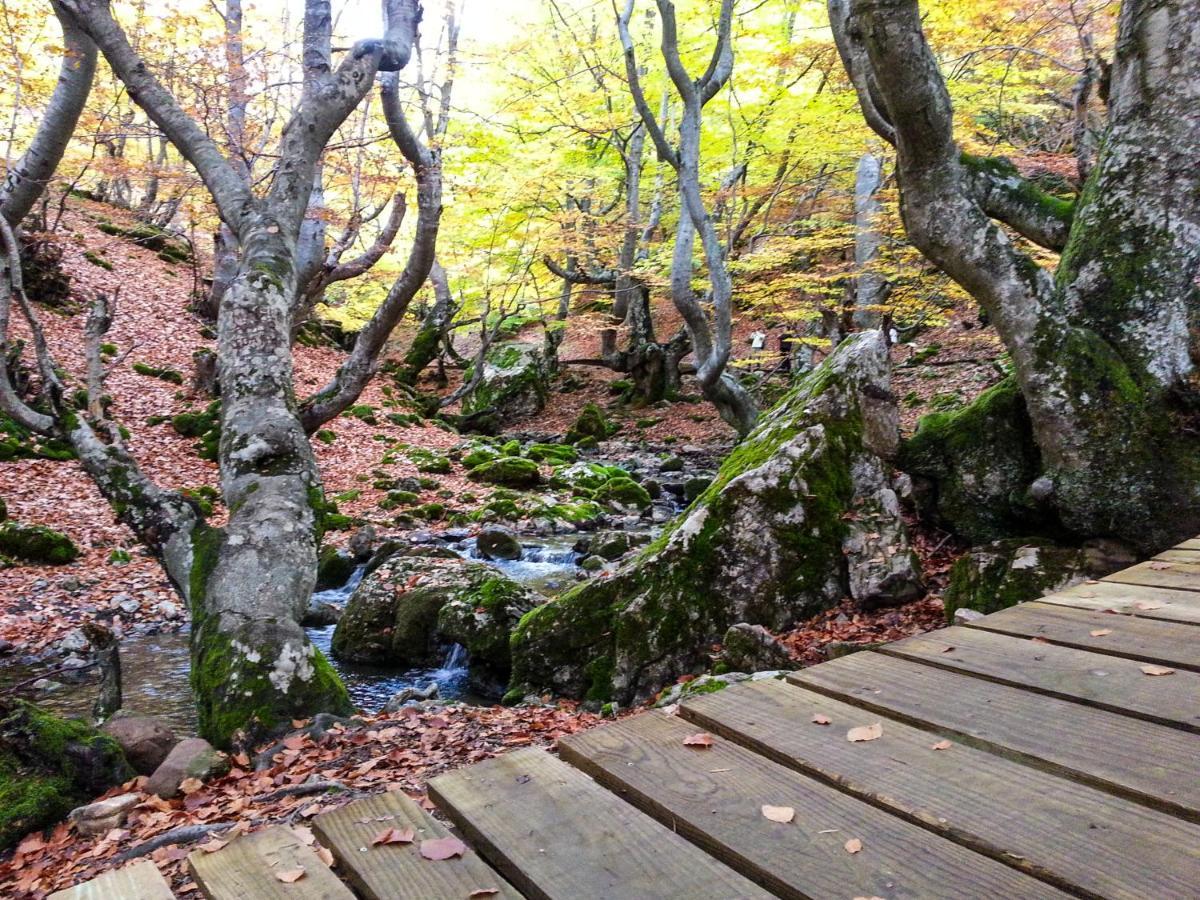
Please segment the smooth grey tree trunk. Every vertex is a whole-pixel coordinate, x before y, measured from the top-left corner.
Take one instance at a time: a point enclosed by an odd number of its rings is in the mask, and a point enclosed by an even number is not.
[[[881,209],[878,193],[883,185],[883,160],[878,156],[869,152],[860,156],[856,170],[854,201],[855,223],[855,306],[853,324],[863,330],[877,328],[882,319],[881,307],[889,292],[887,280],[871,268],[878,256],[883,239],[878,229],[878,219]]]

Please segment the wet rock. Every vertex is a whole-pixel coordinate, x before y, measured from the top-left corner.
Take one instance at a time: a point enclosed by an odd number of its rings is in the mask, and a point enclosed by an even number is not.
[[[173,620],[180,618],[181,612],[179,605],[171,601],[164,600],[157,604],[156,610],[164,619]]]
[[[348,543],[348,550],[352,558],[358,563],[365,562],[370,556],[378,540],[378,536],[374,526],[366,525],[356,531],[351,537]]]
[[[477,536],[477,549],[486,559],[501,560],[516,560],[521,558],[523,550],[520,540],[514,532],[501,526],[494,525],[483,528]]]
[[[793,668],[794,664],[786,647],[766,629],[759,625],[737,623],[729,628],[723,637],[721,658],[731,669],[741,672],[752,672]]]
[[[459,643],[469,651],[472,682],[493,689],[507,680],[510,667],[509,637],[519,618],[543,600],[487,564],[463,560],[449,551],[451,558],[393,555],[372,572],[353,593],[332,637],[333,656],[344,661],[409,668],[440,665],[445,644]]]
[[[392,696],[383,708],[384,712],[395,712],[407,705],[440,699],[440,692],[437,683],[431,683],[424,688],[409,687],[403,689]]]
[[[88,641],[81,629],[74,629],[60,640],[58,645],[61,650],[68,652],[76,652],[85,650],[90,646]]]
[[[300,623],[305,628],[318,628],[336,624],[343,615],[343,610],[335,604],[319,600],[314,595],[309,601]]]
[[[340,551],[335,547],[327,545],[321,549],[318,559],[318,566],[315,590],[322,591],[339,587],[347,582],[356,567],[356,563],[353,557]]]
[[[155,716],[128,715],[119,712],[101,727],[101,731],[117,742],[130,764],[138,774],[151,774],[161,765],[178,742],[176,735],[165,721]]]
[[[140,802],[140,795],[135,793],[126,793],[73,809],[68,816],[75,825],[78,832],[88,836],[101,835],[124,824],[129,811]]]
[[[216,750],[206,741],[200,738],[188,738],[175,745],[166,758],[155,770],[146,783],[145,791],[167,799],[173,798],[179,793],[182,782],[190,778],[205,780],[229,770],[229,760],[225,755]]]
[[[605,558],[597,555],[586,556],[579,564],[579,567],[586,572],[596,572],[602,570],[606,564]]]

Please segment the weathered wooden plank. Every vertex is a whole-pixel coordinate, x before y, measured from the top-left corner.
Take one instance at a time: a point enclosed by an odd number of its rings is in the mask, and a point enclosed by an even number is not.
[[[1180,543],[1173,549],[1185,550],[1200,551],[1200,538],[1193,538]]]
[[[1055,644],[1146,662],[1200,671],[1200,640],[1193,629],[1171,623],[1071,608],[1036,602],[1030,602],[1003,610],[971,623],[970,627],[1021,637],[1043,639]]]
[[[154,863],[148,860],[140,860],[122,868],[106,872],[96,878],[68,889],[51,894],[49,900],[174,900],[174,894]]]
[[[1200,561],[1194,564],[1182,562],[1148,561],[1106,576],[1103,581],[1200,592]]]
[[[1200,732],[1200,674],[1181,670],[1168,675],[1152,676],[1142,670],[1144,663],[970,628],[954,627],[897,641],[880,648],[880,653],[913,659],[929,665],[964,672],[987,680],[1015,686],[1170,726]]]
[[[756,882],[784,898],[900,896],[931,898],[1064,896],[1058,890],[804,776],[719,737],[710,749],[697,750],[682,743],[697,727],[662,713],[650,713],[572,736],[559,743],[562,757]],[[761,808],[765,805],[793,808],[794,819],[786,825],[766,819]],[[861,840],[863,851],[851,855],[844,847],[849,839]]]
[[[353,900],[353,894],[333,874],[314,852],[286,827],[274,826],[253,834],[241,836],[217,852],[193,851],[188,857],[189,870],[204,896],[213,900],[338,900]],[[301,869],[304,876],[289,883],[280,878]]]
[[[709,856],[677,834],[600,787],[592,779],[546,752],[529,747],[431,779],[429,794],[469,838],[474,846],[522,892],[533,898],[638,898],[644,900],[685,897],[764,898],[771,895]]]
[[[1154,561],[1167,561],[1189,563],[1195,564],[1200,563],[1200,549],[1171,548],[1153,557]]]
[[[338,862],[340,874],[367,900],[462,900],[475,891],[494,889],[497,897],[520,898],[520,894],[470,849],[461,857],[440,861],[431,861],[420,856],[419,847],[421,840],[443,838],[450,835],[449,830],[402,793],[388,792],[357,801],[314,818],[312,828],[318,839],[332,851]],[[390,828],[413,830],[414,842],[407,844],[372,844],[375,838]]]
[[[922,727],[932,728],[949,737],[1060,775],[1077,778],[1097,787],[1200,822],[1200,736],[1067,701],[872,652],[861,652],[791,674],[788,680],[844,701]]]
[[[770,681],[739,685],[684,701],[680,713],[695,726],[728,738],[785,765],[833,784],[846,792],[1075,893],[1134,900],[1151,897],[1187,896],[1200,882],[1200,826],[1081,784],[960,743],[938,751],[939,735],[793,685]],[[881,721],[884,730],[879,740],[847,744],[847,728]],[[828,726],[814,723],[815,714],[830,720]]]
[[[1115,612],[1121,614],[1191,625],[1200,625],[1200,596],[1191,592],[1105,582],[1089,582],[1040,598],[1038,602],[1072,607]]]

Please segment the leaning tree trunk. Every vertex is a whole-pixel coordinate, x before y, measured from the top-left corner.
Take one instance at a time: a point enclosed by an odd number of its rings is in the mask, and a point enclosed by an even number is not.
[[[1193,156],[1200,143],[1200,28],[1200,0],[1127,0],[1122,4],[1112,79],[1109,127],[1099,157],[1070,216],[1062,204],[1027,190],[1011,166],[962,155],[953,141],[950,99],[923,34],[916,0],[855,0],[846,21],[843,0],[830,0],[835,32],[847,21],[838,41],[869,120],[882,136],[894,128],[904,221],[913,244],[973,295],[987,311],[1011,355],[1043,466],[1036,493],[1049,501],[1066,528],[1080,535],[1114,535],[1150,551],[1200,530],[1200,386],[1195,365],[1200,358],[1200,175]],[[1063,251],[1056,273],[1049,273],[1017,249],[994,218],[1042,244]],[[1056,221],[1070,222],[1065,240]]]

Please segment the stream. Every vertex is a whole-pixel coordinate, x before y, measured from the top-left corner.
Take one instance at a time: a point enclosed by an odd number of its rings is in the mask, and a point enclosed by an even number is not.
[[[187,626],[176,632],[130,635],[121,641],[121,655],[124,707],[142,714],[162,717],[180,734],[195,734],[197,724],[188,679],[190,666],[189,633]],[[343,680],[355,706],[370,712],[379,711],[396,692],[411,687],[420,689],[437,682],[441,698],[483,703],[487,701],[469,692],[466,651],[457,645],[450,648],[440,667],[400,670],[341,662],[331,656],[330,647],[335,625],[305,629],[310,639],[324,653]],[[519,561],[487,561],[478,555],[473,538],[449,545],[460,555],[495,566],[511,578],[547,595],[555,595],[574,583],[580,555],[571,548],[579,535],[565,535],[532,540]],[[91,679],[79,684],[69,683],[36,698],[40,706],[61,715],[89,719],[97,687]],[[313,598],[342,608],[362,579],[365,567],[359,566],[342,587],[315,593]],[[37,677],[53,666],[6,665],[0,671],[0,688]]]

